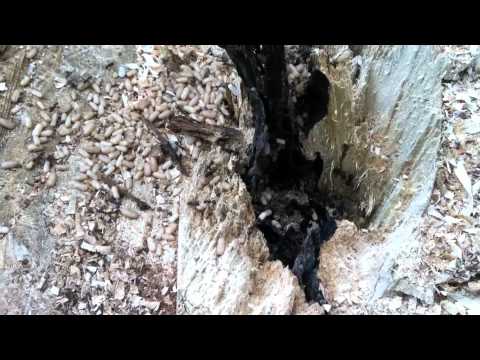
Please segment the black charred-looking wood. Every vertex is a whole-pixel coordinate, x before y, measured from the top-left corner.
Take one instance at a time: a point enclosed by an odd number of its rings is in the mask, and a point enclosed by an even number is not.
[[[245,85],[252,110],[255,127],[255,134],[250,155],[248,171],[243,177],[251,196],[257,215],[266,209],[260,200],[262,194],[268,186],[276,194],[269,205],[276,215],[288,219],[292,217],[299,221],[296,225],[281,229],[274,226],[271,219],[257,222],[257,226],[264,234],[273,259],[278,259],[291,268],[305,290],[308,301],[324,302],[316,274],[318,267],[318,255],[321,243],[331,237],[336,228],[335,222],[327,213],[318,190],[318,181],[323,169],[323,163],[319,153],[314,160],[307,160],[301,147],[300,136],[302,132],[306,135],[315,124],[325,116],[328,110],[329,83],[324,74],[314,72],[300,105],[300,111],[308,113],[308,118],[303,127],[295,119],[295,110],[290,102],[285,49],[284,45],[263,45],[259,46],[239,45],[224,45],[225,49],[236,68]],[[297,194],[306,194],[309,200],[302,204],[287,199],[285,195],[293,192]],[[312,221],[313,209],[318,216],[318,221]]]
[[[224,47],[235,66],[247,89],[255,121],[255,137],[247,180],[252,189],[252,193],[256,194],[264,187],[265,179],[268,173],[276,173],[277,169],[271,168],[277,166],[280,152],[284,152],[282,159],[287,162],[282,165],[288,168],[294,165],[295,152],[297,154],[298,131],[288,111],[289,107],[288,86],[286,67],[285,50],[283,45],[266,45],[260,46],[238,45],[225,45]],[[276,141],[277,137],[286,141],[286,147],[281,149]]]
[[[268,170],[271,158],[270,141],[268,131],[266,131],[266,111],[263,78],[263,72],[264,68],[261,64],[260,55],[261,50],[259,46],[244,45],[223,45],[226,51],[233,63],[247,90],[253,114],[255,126],[255,133],[253,147],[250,158],[248,174],[245,180],[248,186],[252,189],[251,193],[254,197],[264,185],[264,175]]]
[[[311,121],[307,121],[305,128],[301,129],[299,124],[293,120],[295,115],[289,110],[293,108],[290,103],[286,66],[285,49],[283,45],[266,45],[253,47],[244,45],[227,45],[225,48],[236,67],[242,79],[246,84],[249,91],[249,97],[253,112],[255,124],[255,137],[248,175],[246,179],[254,195],[260,192],[265,186],[268,177],[287,180],[284,186],[292,186],[291,182],[292,178],[285,177],[286,173],[295,174],[302,172],[303,168],[317,166],[318,160],[310,163],[306,159],[300,146],[299,137],[300,129],[307,133],[326,113],[325,109],[328,102],[328,81],[325,76],[319,72],[313,75],[313,81],[309,83],[303,103],[305,111],[309,114]],[[278,145],[277,139],[285,140],[285,145]],[[320,175],[316,170],[316,175]]]
[[[257,56],[260,50],[258,46],[254,45],[223,45],[223,46],[236,68],[246,87],[258,89],[262,85],[257,81],[260,79],[259,68],[259,64]]]
[[[329,89],[330,85],[326,76],[321,72],[317,70],[313,70],[311,76],[311,77],[305,90],[305,94],[298,100],[297,107],[297,111],[300,113],[306,113],[307,117],[304,122],[302,129],[305,134],[308,134],[315,124],[319,122],[328,112],[329,96]]]

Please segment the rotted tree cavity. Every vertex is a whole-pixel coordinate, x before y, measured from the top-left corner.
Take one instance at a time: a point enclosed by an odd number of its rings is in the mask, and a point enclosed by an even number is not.
[[[318,188],[318,181],[323,169],[323,161],[318,153],[314,159],[307,159],[301,146],[302,141],[317,122],[328,113],[329,83],[325,75],[317,70],[312,72],[304,94],[294,105],[289,95],[285,47],[281,45],[223,45],[243,81],[252,108],[255,127],[255,136],[249,155],[249,163],[242,176],[251,195],[257,218],[257,225],[266,238],[272,260],[279,260],[293,270],[304,290],[308,301],[324,302],[317,275],[319,250],[322,243],[330,238],[336,230],[335,220],[329,216]]]

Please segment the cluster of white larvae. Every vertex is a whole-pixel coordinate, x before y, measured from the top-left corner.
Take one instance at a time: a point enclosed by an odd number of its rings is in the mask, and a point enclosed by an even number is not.
[[[225,100],[225,94],[232,78],[231,73],[217,58],[200,53],[188,63],[189,55],[197,49],[181,46],[164,46],[182,62],[174,70],[169,66],[167,58],[156,57],[156,63],[143,73],[137,69],[127,71],[110,82],[98,80],[90,84],[84,82],[75,88],[63,89],[68,92],[67,100],[63,101],[52,111],[44,105],[42,92],[29,88],[34,104],[38,111],[36,116],[23,115],[23,123],[31,131],[31,142],[27,146],[27,150],[32,153],[43,152],[46,144],[56,137],[60,137],[54,156],[58,164],[69,157],[72,149],[70,145],[78,140],[81,159],[78,164],[79,173],[71,183],[74,188],[84,192],[96,191],[102,188],[109,190],[114,198],[120,198],[119,186],[131,191],[134,181],[145,181],[151,177],[169,182],[179,179],[181,174],[173,162],[158,151],[152,151],[158,143],[142,122],[142,117],[162,129],[166,121],[176,115],[186,115],[197,121],[215,125],[224,125],[230,116]],[[45,161],[44,167],[48,187],[54,186],[56,178],[55,167]],[[14,160],[0,163],[2,170],[23,166]],[[100,180],[99,174],[112,178],[118,186],[109,186]],[[0,119],[0,125],[12,130],[16,124],[10,120]],[[133,218],[139,216],[133,210],[122,210],[123,215]],[[27,75],[19,84],[24,88],[32,82]],[[29,170],[35,165],[34,160],[29,160],[22,165]],[[16,90],[12,96],[12,101],[17,102],[21,95],[20,90]],[[191,140],[187,145],[194,152],[199,150]]]

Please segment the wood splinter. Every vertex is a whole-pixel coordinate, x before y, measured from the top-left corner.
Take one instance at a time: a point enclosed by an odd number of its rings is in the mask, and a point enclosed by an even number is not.
[[[117,185],[114,181],[107,177],[102,174],[98,174],[99,179],[110,187],[110,188],[115,187],[118,192],[121,197],[126,197],[137,203],[139,207],[141,210],[152,209],[152,208],[149,204],[133,195],[127,190],[122,187]]]
[[[239,141],[244,137],[238,129],[215,125],[204,124],[186,116],[176,116],[167,122],[167,130],[168,130],[176,134],[188,135],[214,144],[218,142]]]
[[[147,119],[141,118],[141,120],[147,128],[151,131],[154,136],[159,142],[162,149],[164,153],[168,154],[174,163],[178,165],[180,172],[184,175],[189,175],[183,166],[181,158],[165,136],[151,123]]]

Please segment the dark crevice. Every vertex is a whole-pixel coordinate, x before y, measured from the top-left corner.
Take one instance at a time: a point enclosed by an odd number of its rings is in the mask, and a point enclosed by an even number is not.
[[[255,137],[249,155],[249,163],[242,176],[251,195],[257,218],[257,225],[266,238],[272,260],[280,260],[292,270],[305,292],[307,300],[324,303],[324,298],[321,292],[317,275],[319,250],[322,243],[330,238],[336,230],[336,223],[326,209],[326,200],[318,191],[318,182],[323,169],[323,161],[318,153],[314,159],[307,159],[301,145],[302,141],[310,131],[328,112],[329,84],[327,77],[319,71],[313,71],[303,95],[294,107],[289,95],[285,49],[284,45],[263,45],[259,46],[237,45],[223,45],[242,79],[247,90],[255,124]],[[303,121],[297,121],[298,117],[303,117]]]
[[[318,70],[314,70],[311,75],[311,77],[306,89],[305,94],[297,103],[297,112],[301,114],[307,114],[306,119],[304,119],[303,132],[308,134],[315,124],[323,118],[327,114],[329,98],[329,82],[326,76]]]

